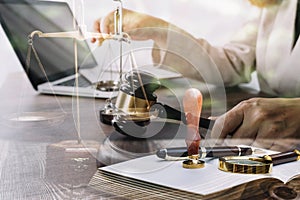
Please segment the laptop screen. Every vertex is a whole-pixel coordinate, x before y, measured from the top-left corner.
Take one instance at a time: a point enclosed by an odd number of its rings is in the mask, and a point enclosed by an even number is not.
[[[33,31],[38,30],[45,33],[56,32],[75,31],[73,16],[68,4],[61,2],[35,1],[28,1],[12,0],[8,1],[0,0],[0,18],[1,24],[22,65],[34,88],[37,89],[38,85],[47,81],[53,81],[75,73],[74,39],[58,38],[50,38],[34,37],[33,43],[44,69],[42,69],[33,53],[31,55],[31,60],[29,68],[26,65],[26,60],[28,48],[28,37]],[[92,54],[86,41],[78,42],[78,64],[80,68],[87,68],[96,66],[96,62]]]

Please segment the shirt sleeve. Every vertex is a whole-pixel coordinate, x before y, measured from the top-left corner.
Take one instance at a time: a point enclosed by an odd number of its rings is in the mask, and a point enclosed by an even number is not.
[[[232,86],[241,83],[251,81],[251,74],[255,69],[255,61],[256,55],[255,51],[258,32],[258,26],[260,15],[254,20],[250,21],[244,25],[242,29],[234,35],[232,40],[222,47],[218,47],[212,46],[209,42],[204,39],[196,39],[190,35],[182,31],[179,31],[170,27],[168,32],[167,41],[167,47],[162,60],[161,66],[171,68],[187,77],[218,85]],[[219,30],[221,35],[223,30]]]

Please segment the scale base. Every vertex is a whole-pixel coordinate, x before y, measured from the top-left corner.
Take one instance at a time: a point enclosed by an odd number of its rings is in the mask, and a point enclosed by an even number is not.
[[[104,141],[99,150],[98,158],[98,162],[101,163],[101,166],[109,165],[148,155],[154,155],[159,149],[166,148],[182,146],[186,146],[185,141],[185,133],[183,128],[177,124],[171,123],[167,123],[162,131],[152,137],[148,138],[138,138],[126,136],[116,131],[112,132]]]

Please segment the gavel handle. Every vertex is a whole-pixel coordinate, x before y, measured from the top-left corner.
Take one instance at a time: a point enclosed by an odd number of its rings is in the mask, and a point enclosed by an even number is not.
[[[173,108],[167,105],[160,103],[155,103],[151,108],[152,110],[156,109],[159,113],[158,112],[158,117],[163,118],[172,119],[176,120],[181,121],[185,124],[186,124],[186,120],[185,113],[184,113]],[[199,127],[207,129],[212,129],[213,126],[215,121],[200,117],[199,126]]]

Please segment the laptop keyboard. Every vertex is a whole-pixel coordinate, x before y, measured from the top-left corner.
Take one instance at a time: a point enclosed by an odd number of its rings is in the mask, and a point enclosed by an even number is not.
[[[79,76],[78,79],[78,86],[81,87],[87,87],[91,85],[91,84],[85,77],[81,76]],[[75,78],[70,80],[57,84],[57,86],[67,86],[71,87],[75,86],[75,82],[76,80]]]

